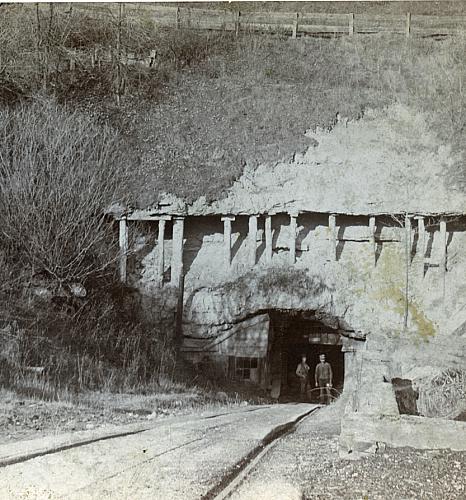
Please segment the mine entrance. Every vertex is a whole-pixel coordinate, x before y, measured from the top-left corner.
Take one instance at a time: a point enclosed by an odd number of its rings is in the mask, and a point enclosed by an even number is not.
[[[333,374],[333,387],[331,391],[332,401],[343,391],[344,375],[344,357],[341,336],[337,329],[328,326],[318,319],[312,311],[285,311],[273,311],[269,313],[271,322],[268,359],[269,373],[272,396],[284,402],[303,401],[319,402],[320,391],[315,389],[314,375],[316,367],[319,362],[319,355],[325,354],[326,360],[331,365]],[[296,369],[301,360],[302,355],[306,356],[310,368],[309,377],[309,387],[304,396],[300,391],[300,380],[296,374]]]

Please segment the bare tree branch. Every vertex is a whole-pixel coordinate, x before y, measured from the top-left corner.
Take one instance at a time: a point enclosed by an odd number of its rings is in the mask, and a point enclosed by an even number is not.
[[[111,247],[112,229],[104,217],[105,209],[113,202],[123,197],[126,176],[121,159],[117,137],[112,129],[95,125],[90,118],[76,112],[70,112],[50,101],[36,102],[31,105],[0,111],[0,137],[2,144],[0,155],[0,232],[20,253],[26,264],[40,272],[44,272],[60,282],[66,282],[83,280],[107,267],[116,260],[116,248]]]

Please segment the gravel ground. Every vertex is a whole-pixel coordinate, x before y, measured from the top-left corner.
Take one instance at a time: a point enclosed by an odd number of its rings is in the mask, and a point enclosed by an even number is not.
[[[189,393],[161,394],[144,396],[140,395],[122,394],[88,393],[75,403],[63,401],[44,401],[31,398],[21,397],[9,391],[0,391],[0,445],[26,439],[31,439],[64,432],[100,429],[164,418],[170,416],[190,414],[227,405],[234,406],[231,402],[206,404],[198,400],[197,394]]]
[[[341,460],[338,456],[338,435],[340,430],[337,409],[326,408],[314,416],[305,420],[294,433],[281,440],[264,458],[241,486],[236,495],[232,497],[236,500],[257,499],[277,500],[306,499],[418,499],[466,499],[466,453],[441,450],[387,449],[382,453],[356,461]]]

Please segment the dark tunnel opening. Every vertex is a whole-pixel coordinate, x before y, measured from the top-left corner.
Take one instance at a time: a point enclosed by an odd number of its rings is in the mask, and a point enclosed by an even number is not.
[[[330,401],[334,401],[341,393],[343,389],[345,372],[341,335],[338,330],[327,325],[317,319],[312,311],[273,310],[269,313],[271,321],[268,361],[272,396],[282,402],[294,402],[303,401],[321,403],[323,394],[315,385],[315,371],[321,354],[325,355],[327,361],[331,366],[333,374],[332,387],[329,391]],[[303,355],[306,356],[306,362],[310,369],[308,378],[309,382],[303,395],[300,380],[296,373],[297,367]]]

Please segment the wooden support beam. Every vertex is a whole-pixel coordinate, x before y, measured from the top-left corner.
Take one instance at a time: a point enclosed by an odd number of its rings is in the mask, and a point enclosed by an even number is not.
[[[407,263],[408,267],[410,266],[411,258],[412,233],[412,223],[411,218],[407,213],[405,216],[405,247]]]
[[[266,215],[265,220],[265,258],[267,263],[271,263],[272,259],[273,251],[273,244],[272,221],[272,215]]]
[[[403,319],[404,330],[408,329],[409,310],[410,296],[410,277],[411,255],[411,245],[412,227],[411,220],[410,216],[406,212],[404,220],[404,230],[405,262],[405,285],[404,308],[404,321]]]
[[[376,250],[377,250],[375,234],[376,232],[376,218],[375,216],[371,216],[370,218],[369,216],[369,239],[371,247],[372,257],[372,259],[375,266],[376,264]]]
[[[290,213],[289,240],[289,251],[290,249],[289,257],[289,261],[291,265],[295,264],[296,260],[296,247],[297,225],[297,221],[298,213]]]
[[[127,282],[127,264],[128,242],[128,230],[127,223],[126,219],[120,219],[119,222],[119,270],[120,280],[123,284]]]
[[[248,239],[249,245],[249,263],[251,267],[255,266],[256,262],[257,244],[257,215],[250,215],[249,218]]]
[[[236,218],[233,216],[225,216],[221,218],[224,224],[224,234],[223,238],[224,254],[224,264],[227,269],[231,266],[232,257],[231,254],[231,248],[232,226],[232,222]]]
[[[447,224],[445,218],[440,218],[440,242],[441,246],[440,263],[440,269],[442,284],[442,295],[445,299],[446,283],[447,258]]]
[[[167,215],[153,215],[143,210],[136,210],[135,212],[129,213],[125,216],[126,220],[131,221],[129,220],[142,221],[148,221],[171,220],[173,216]]]
[[[423,216],[417,216],[416,218],[418,227],[417,228],[418,235],[417,248],[417,252],[419,269],[419,273],[422,279],[424,277],[425,265],[426,236],[425,225],[425,220]]]
[[[183,258],[184,236],[184,217],[174,217],[173,222],[172,250],[171,269],[171,285],[179,288],[183,274]]]
[[[336,261],[337,254],[336,256],[337,245],[338,241],[337,237],[336,214],[330,214],[328,220],[328,238],[329,242],[328,251],[328,260],[332,261]]]
[[[164,263],[164,257],[165,229],[166,221],[162,219],[158,221],[158,225],[157,248],[158,248],[157,255],[157,268],[156,281],[159,286],[163,285]]]

